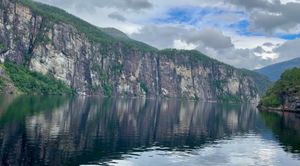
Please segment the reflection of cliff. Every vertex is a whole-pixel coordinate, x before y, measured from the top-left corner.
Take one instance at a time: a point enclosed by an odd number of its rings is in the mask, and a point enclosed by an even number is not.
[[[11,120],[0,127],[0,154],[3,162],[9,163],[13,165],[27,164],[35,162],[38,165],[71,165],[110,158],[118,158],[123,154],[141,147],[147,148],[153,146],[152,145],[180,150],[196,148],[212,141],[254,129],[255,117],[256,112],[252,110],[250,106],[228,106],[187,101],[180,101],[172,100],[164,101],[129,99],[76,98],[65,102],[56,102],[57,106],[48,108],[54,111],[38,111],[47,108],[47,102],[42,102],[45,107],[30,107],[33,111],[26,112],[26,109],[19,109],[22,112],[13,112],[13,114],[21,114],[25,111],[26,117],[18,120]],[[20,108],[26,103],[37,103],[36,101],[28,102],[14,103],[14,107],[19,105]],[[17,156],[18,160],[10,160],[10,156]]]
[[[300,121],[300,116],[299,114],[289,113],[265,112],[261,112],[261,116],[267,126],[272,129],[272,131],[283,147],[285,151],[295,153],[295,152],[299,153],[300,149],[300,125],[299,127]]]

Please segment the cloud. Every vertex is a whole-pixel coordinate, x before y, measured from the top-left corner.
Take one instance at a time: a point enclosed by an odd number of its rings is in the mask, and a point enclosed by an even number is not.
[[[196,48],[198,46],[194,44],[190,44],[185,41],[179,40],[174,40],[173,45],[174,48],[180,49],[191,50]]]
[[[145,9],[149,9],[153,7],[152,3],[151,3],[147,0],[99,0],[51,0],[35,0],[37,1],[50,4],[61,7],[66,8],[70,8],[74,7],[79,10],[83,10],[87,9],[87,11],[91,10],[95,10],[96,7],[101,8],[107,7],[110,8],[115,8],[125,10],[135,10],[137,11]]]
[[[274,44],[269,42],[267,42],[263,44],[263,46],[270,47],[274,46]]]
[[[188,33],[186,34],[187,40],[187,42],[197,43],[197,41],[201,41],[201,42],[205,43],[206,46],[216,49],[223,49],[233,47],[233,45],[230,37],[226,36],[219,30],[212,28],[205,28],[205,29],[198,31],[200,32],[195,31],[192,33]]]
[[[113,19],[123,22],[127,21],[126,20],[126,18],[117,12],[112,12],[114,13],[110,13],[108,16],[109,18]]]
[[[278,60],[279,61],[283,61],[298,57],[300,57],[300,39],[296,39],[294,40],[288,41],[273,50],[273,51],[279,54],[280,56]]]
[[[151,25],[147,25],[142,28],[138,33],[134,33],[130,36],[137,40],[143,41],[159,48],[163,48],[172,47],[175,40],[183,42],[187,44],[192,44],[196,45],[205,44],[205,46],[215,49],[221,49],[228,48],[233,46],[230,37],[225,36],[221,31],[214,28],[205,28],[201,30],[198,30],[194,28],[186,27],[179,25],[169,25],[163,26]]]
[[[134,33],[130,36],[133,38],[147,43],[160,48],[167,48],[190,49],[196,49],[205,54],[213,58],[231,65],[241,68],[246,68],[251,69],[258,68],[273,62],[272,56],[275,54],[269,52],[272,48],[267,49],[267,48],[257,46],[251,49],[245,48],[236,48],[231,38],[232,37],[227,36],[217,29],[213,28],[204,28],[199,30],[194,28],[189,27],[185,27],[181,25],[168,25],[162,26],[152,25],[150,26],[143,26],[138,33]],[[267,45],[276,45],[276,43],[269,42]],[[262,40],[257,43],[264,43],[268,40]],[[247,41],[247,38],[243,40]]]
[[[231,0],[228,2],[232,2],[231,3],[236,5],[239,6],[243,7],[249,10],[251,9],[258,8],[269,8],[273,5],[274,1],[264,0]],[[275,0],[275,3],[278,3],[278,0]]]
[[[297,33],[300,32],[300,27],[299,29],[300,21],[300,5],[299,1],[291,1],[269,0],[253,0],[249,1],[241,0],[230,0],[231,3],[237,6],[245,8],[249,13],[251,26],[250,27],[250,31],[256,31],[268,33],[289,33],[293,32]]]
[[[260,68],[263,66],[267,65],[272,64],[272,60],[270,59],[265,59],[259,56],[257,56],[257,50],[256,48],[252,49],[247,49],[237,48],[233,47],[224,49],[218,50],[203,46],[199,45],[196,49],[205,54],[217,60],[231,65],[239,68],[254,69]],[[260,51],[264,52],[264,49]]]

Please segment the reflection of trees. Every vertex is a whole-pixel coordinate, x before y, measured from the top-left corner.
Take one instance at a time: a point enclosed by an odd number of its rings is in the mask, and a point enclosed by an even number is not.
[[[58,109],[58,107],[67,100],[63,97],[49,97],[25,96],[27,97],[21,96],[23,97],[17,97],[14,101],[10,101],[10,105],[5,107],[6,109],[1,111],[0,122],[0,142],[1,144],[0,157],[2,160],[2,165],[28,165],[32,162],[27,159],[28,155],[32,155],[31,158],[40,158],[32,150],[30,146],[38,146],[33,143],[28,136],[28,134],[25,123],[27,123],[27,117],[35,114],[37,115],[42,112],[45,114],[51,114],[51,110]],[[13,164],[11,161],[7,161],[13,156],[14,157]]]
[[[242,106],[222,105],[188,101],[172,100],[165,101],[132,99],[112,99],[90,98],[80,98],[72,99],[68,101],[59,99],[53,101],[52,97],[47,99],[39,98],[31,98],[29,102],[24,99],[18,99],[9,106],[6,113],[12,112],[9,117],[22,117],[15,119],[2,120],[8,115],[4,114],[0,117],[0,122],[5,121],[0,129],[1,148],[0,153],[3,162],[8,162],[12,164],[25,164],[36,162],[36,165],[73,165],[112,158],[118,158],[123,154],[138,148],[145,147],[158,146],[180,150],[186,150],[200,147],[211,141],[254,129],[255,117],[256,112],[250,109],[253,107],[246,105]],[[10,156],[17,155],[17,160],[8,160]],[[19,111],[12,111],[19,109]]]
[[[260,112],[261,116],[265,123],[272,131],[283,147],[285,151],[291,152],[294,153],[299,153],[300,149],[300,116],[299,114],[289,113],[266,112]]]

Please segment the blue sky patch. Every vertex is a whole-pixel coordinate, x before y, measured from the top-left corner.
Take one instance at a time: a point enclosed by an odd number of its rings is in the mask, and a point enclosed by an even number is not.
[[[207,9],[198,8],[192,7],[187,7],[183,8],[172,8],[167,11],[166,16],[167,17],[162,18],[158,18],[154,19],[154,22],[157,23],[177,23],[193,25],[194,24],[198,21],[201,21],[201,17],[202,18],[210,13],[211,12]]]
[[[232,11],[226,10],[222,8],[208,7],[203,8],[201,7],[193,7],[182,7],[170,8],[163,17],[153,19],[152,22],[156,24],[178,24],[194,26],[196,28],[211,27],[218,28],[222,30],[227,30],[235,32],[242,36],[262,36],[266,35],[262,32],[254,32],[249,30],[250,24],[248,14],[243,11]],[[273,34],[272,37],[278,37],[282,39],[291,40],[298,38],[300,38],[300,34],[289,34],[283,35],[277,34]],[[231,18],[236,16],[236,21],[231,21],[225,20],[226,16]]]
[[[228,13],[225,10],[217,8],[210,8],[190,7],[183,7],[181,8],[172,8],[168,10],[165,17],[161,18],[155,18],[153,21],[156,23],[183,23],[187,24],[192,25],[203,20],[204,17],[209,16],[218,15],[222,15]]]
[[[262,36],[262,34],[255,32],[253,32],[249,31],[250,22],[247,20],[240,20],[240,21],[235,23],[228,26],[228,28],[233,30],[240,35],[245,36]]]
[[[300,33],[298,34],[292,34],[278,35],[278,37],[280,37],[282,39],[289,40],[293,40],[299,38],[300,38]]]
[[[213,8],[187,7],[183,7],[181,8],[173,8],[169,9],[164,17],[160,18],[156,18],[152,20],[153,23],[158,24],[176,24],[191,25],[197,27],[195,28],[209,27],[213,27],[223,29],[229,29],[238,32],[239,34],[246,35],[252,35],[250,34],[252,33],[248,32],[249,22],[248,20],[239,20],[237,19],[234,23],[226,21],[227,20],[222,19],[222,17],[228,15],[232,16],[233,15],[239,18],[248,16],[244,13],[246,12],[238,11],[227,11],[223,9],[217,8]]]

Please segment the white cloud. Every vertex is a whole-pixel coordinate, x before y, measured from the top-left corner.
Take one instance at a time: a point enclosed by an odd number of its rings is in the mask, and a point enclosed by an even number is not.
[[[275,52],[280,55],[278,59],[278,61],[283,61],[291,59],[298,57],[300,57],[300,39],[296,39],[294,40],[288,41],[278,47],[272,50]]]
[[[274,45],[278,45],[282,44],[287,41],[286,40],[274,37],[262,36],[246,36],[240,35],[234,32],[225,31],[224,34],[231,37],[232,41],[236,48],[240,48],[243,49],[247,48],[252,49],[257,47],[260,46],[264,45],[266,43],[270,43]]]
[[[111,8],[94,8],[96,9],[95,12],[92,13],[88,12],[82,12],[79,17],[85,20],[94,25],[96,25],[100,27],[113,27],[118,29],[128,34],[135,33],[133,32],[138,32],[139,30],[142,26],[138,24],[133,23],[129,21],[124,20],[122,21],[114,19],[112,19],[109,15],[116,12],[116,10]],[[73,9],[69,9],[69,12],[74,14],[78,11],[76,9],[72,8]]]
[[[300,1],[298,0],[280,0],[281,3],[286,4],[290,2],[295,2],[296,3]]]
[[[191,50],[196,48],[197,46],[198,45],[192,44],[190,44],[185,41],[179,40],[174,40],[173,45],[174,48],[181,49]]]

